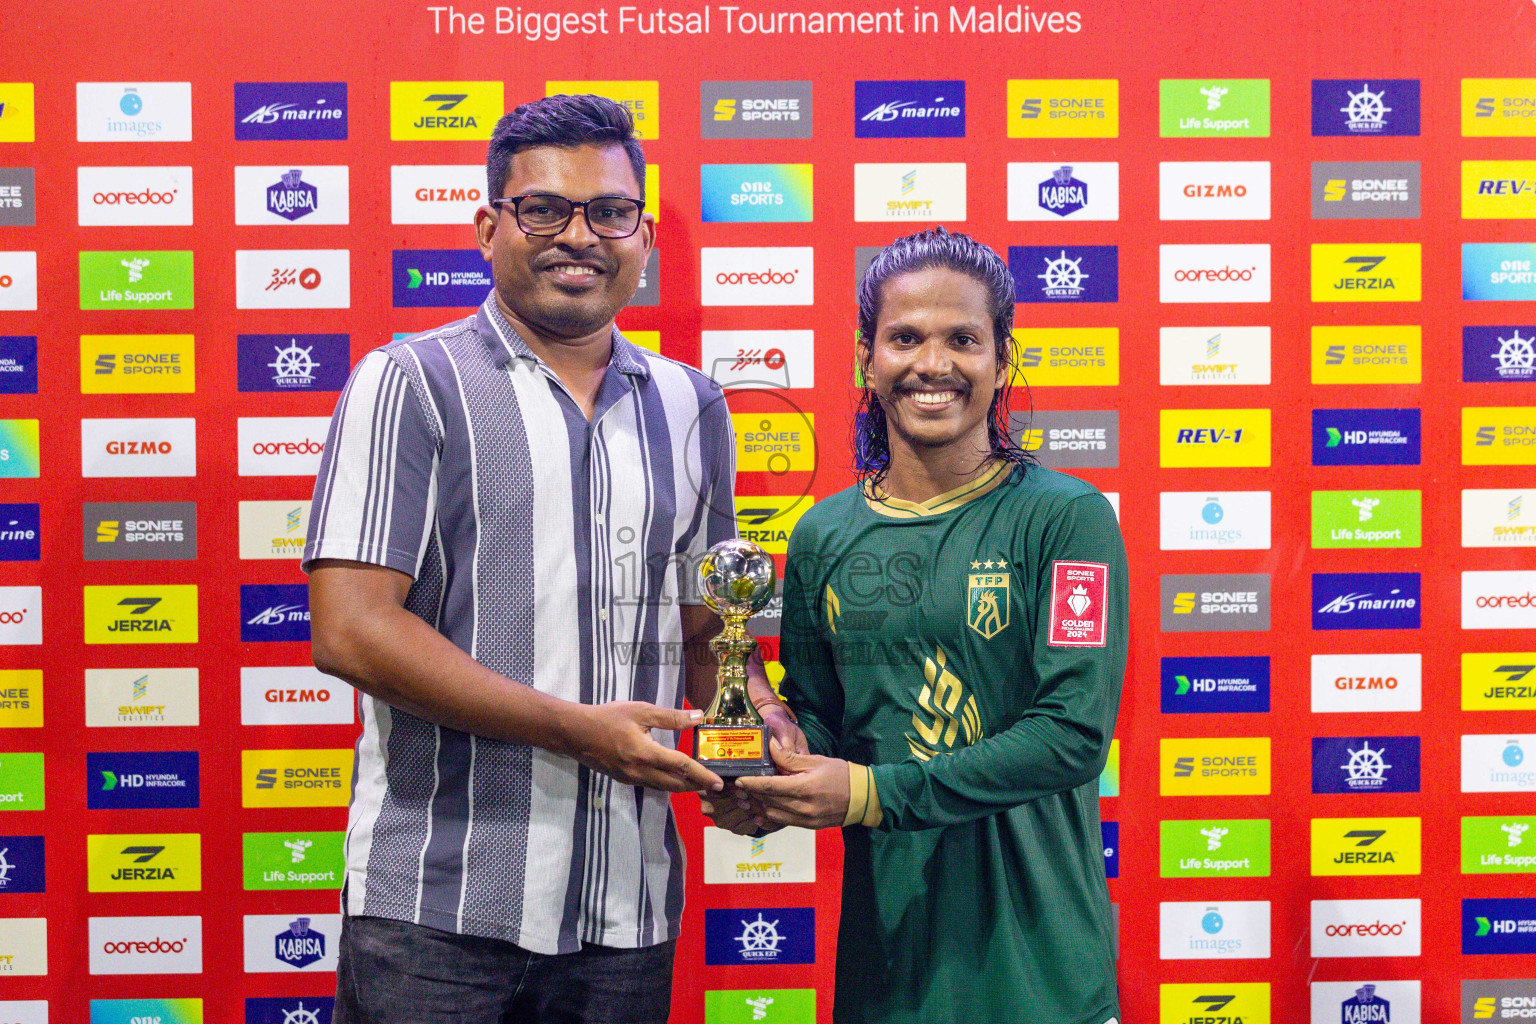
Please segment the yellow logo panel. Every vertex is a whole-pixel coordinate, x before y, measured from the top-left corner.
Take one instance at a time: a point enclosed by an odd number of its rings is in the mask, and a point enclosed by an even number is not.
[[[242,807],[292,807],[347,806],[354,753],[351,748],[335,749],[242,750]]]
[[[1466,137],[1501,137],[1536,136],[1536,78],[1511,79],[1463,79],[1461,93],[1462,135]]]
[[[0,670],[0,728],[39,728],[43,726],[43,674],[41,670]]]
[[[201,835],[195,834],[93,834],[87,837],[88,867],[88,892],[174,892],[201,891]]]
[[[1270,1005],[1270,985],[1266,983],[1203,982],[1196,984],[1160,984],[1159,1008],[1159,1024],[1271,1024]]]
[[[1462,465],[1536,465],[1536,407],[1462,407]]]
[[[82,394],[152,394],[193,393],[195,389],[194,335],[82,335],[80,342],[80,386]]]
[[[1160,793],[1165,796],[1204,795],[1268,795],[1271,790],[1271,740],[1267,737],[1247,738],[1165,738],[1160,741]]]
[[[1417,325],[1398,326],[1316,326],[1312,327],[1311,379],[1314,384],[1419,384],[1422,379],[1422,329]]]
[[[1536,219],[1536,161],[1463,161],[1461,176],[1462,217],[1466,219]]]
[[[770,554],[787,554],[788,541],[798,521],[814,504],[814,499],[808,496],[738,496],[734,497],[738,532],[741,538],[755,542]]]
[[[1311,249],[1311,296],[1313,302],[1420,302],[1422,289],[1422,252],[1419,243],[1352,243],[1348,244],[1312,244]]]
[[[764,471],[776,474],[793,471],[811,471],[816,467],[816,451],[814,429],[814,413],[787,413],[753,414],[731,414],[731,418],[737,441],[737,469],[741,471]]]
[[[1359,875],[1416,875],[1421,873],[1421,819],[1416,817],[1397,818],[1333,818],[1311,819],[1311,875],[1316,876]]]
[[[35,107],[33,83],[0,83],[0,143],[7,142],[31,143],[35,141],[34,111]]]
[[[470,81],[391,81],[390,86],[390,136],[392,140],[488,140],[497,121],[505,111],[502,82]]]
[[[626,339],[645,350],[660,354],[660,331],[639,331],[623,330],[623,335]]]
[[[659,223],[661,215],[661,204],[659,174],[659,165],[652,162],[647,162],[645,172],[644,192],[645,210]]]
[[[1461,706],[1463,710],[1522,711],[1536,710],[1536,652],[1492,653],[1463,652],[1461,656]]]
[[[1080,79],[1040,80],[1028,79],[1007,81],[1007,134],[1009,138],[1114,138],[1119,136],[1118,81],[1113,79]]]
[[[1160,413],[1160,466],[1167,468],[1230,467],[1267,467],[1271,465],[1271,411],[1267,409],[1162,409]]]
[[[659,138],[659,89],[657,81],[546,81],[546,96],[565,94],[573,95],[592,94],[611,99],[627,108],[634,121],[637,136],[643,140],[653,140]]]
[[[198,591],[196,585],[140,585],[136,586],[84,586],[84,643],[89,644],[135,644],[196,643],[198,639]]]
[[[1117,328],[1025,328],[1014,331],[1016,362],[1015,383],[1027,381],[1030,386],[1114,386],[1119,384],[1119,333]]]

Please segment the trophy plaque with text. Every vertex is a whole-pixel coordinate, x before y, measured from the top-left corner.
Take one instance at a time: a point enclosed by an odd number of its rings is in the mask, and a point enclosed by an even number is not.
[[[773,559],[753,542],[737,539],[720,542],[709,549],[700,566],[701,590],[704,602],[724,620],[724,630],[709,643],[718,664],[716,693],[694,733],[694,758],[722,778],[772,775],[776,773],[768,748],[768,734],[763,719],[746,692],[746,664],[757,643],[744,628],[749,617],[767,605],[775,593],[776,571]]]

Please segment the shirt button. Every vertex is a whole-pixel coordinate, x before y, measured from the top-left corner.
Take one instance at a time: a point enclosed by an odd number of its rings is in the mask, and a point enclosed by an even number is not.
[[[599,620],[606,622],[608,619],[608,609],[599,609],[598,614]]]
[[[604,514],[599,512],[594,515],[595,523],[600,526],[605,524],[605,519]]]

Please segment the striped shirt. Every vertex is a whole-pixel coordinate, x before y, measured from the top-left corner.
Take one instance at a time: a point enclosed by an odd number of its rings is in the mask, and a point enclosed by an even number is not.
[[[340,559],[391,567],[414,578],[405,605],[482,665],[548,694],[589,704],[628,699],[681,707],[679,584],[694,594],[693,567],[709,545],[734,535],[734,437],[721,391],[703,373],[635,347],[614,330],[612,353],[590,421],[547,365],[534,355],[500,312],[493,292],[473,317],[372,351],[355,368],[333,416],[317,481],[304,560]],[[387,917],[452,932],[502,939],[541,954],[575,951],[584,943],[631,948],[659,943],[677,934],[683,899],[683,857],[667,793],[625,785],[540,748],[488,739],[441,727],[363,694],[347,835],[343,906],[349,914]],[[677,733],[655,730],[657,741],[675,746]]]

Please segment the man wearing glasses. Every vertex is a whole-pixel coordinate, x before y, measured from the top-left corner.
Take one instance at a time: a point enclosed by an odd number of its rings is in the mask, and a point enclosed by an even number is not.
[[[488,148],[488,201],[474,223],[496,286],[473,316],[368,353],[355,369],[334,414],[316,486],[304,567],[310,575],[314,664],[359,688],[362,721],[348,823],[336,1022],[665,1022],[683,893],[682,860],[668,793],[720,790],[720,779],[675,749],[676,733],[702,716],[681,710],[683,689],[698,708],[714,693],[714,668],[705,646],[716,620],[702,605],[679,605],[693,589],[685,568],[711,544],[734,535],[734,440],[720,391],[698,371],[641,350],[621,336],[613,320],[633,295],[654,240],[654,217],[645,211],[643,155],[624,107],[596,96],[556,96],[521,106],[499,121]]]

